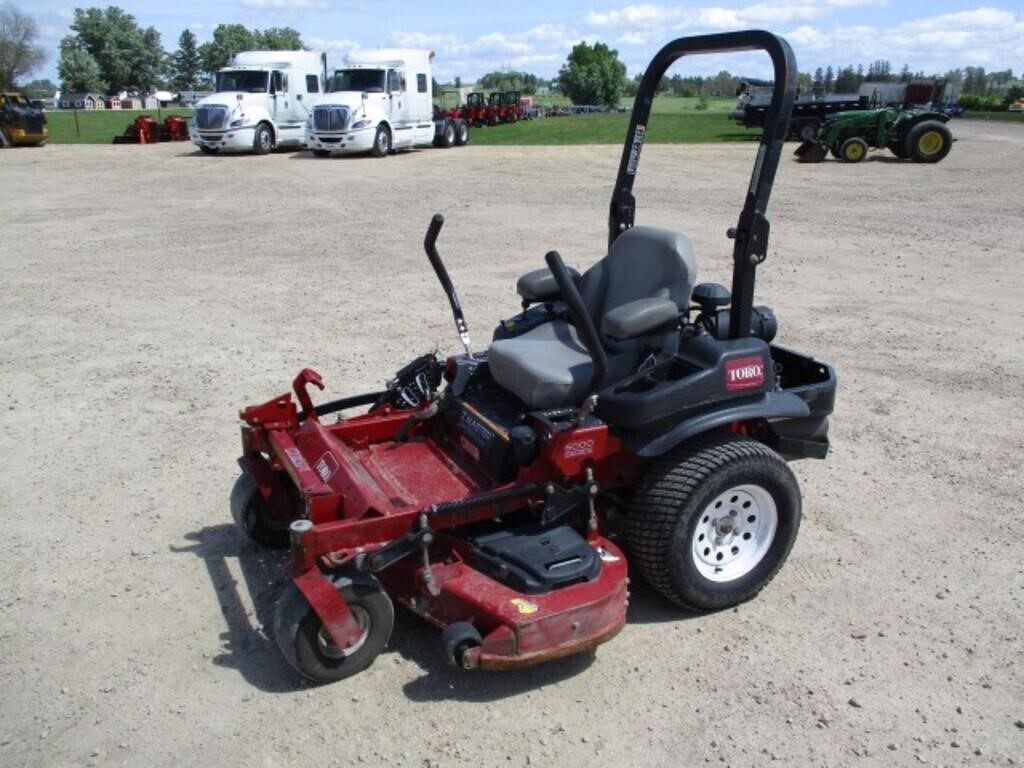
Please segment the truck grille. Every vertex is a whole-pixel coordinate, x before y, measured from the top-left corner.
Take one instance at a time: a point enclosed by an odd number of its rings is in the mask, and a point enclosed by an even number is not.
[[[347,107],[314,107],[314,126],[317,131],[343,131],[347,129],[350,113]]]
[[[220,106],[201,106],[196,111],[196,124],[198,128],[210,130],[219,130],[225,127],[227,116],[227,111],[226,107]]]

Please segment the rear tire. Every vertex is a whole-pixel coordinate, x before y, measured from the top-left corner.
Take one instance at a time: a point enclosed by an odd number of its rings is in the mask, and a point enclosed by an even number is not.
[[[456,123],[456,136],[455,141],[456,145],[461,146],[468,144],[470,139],[470,130],[467,121],[463,120],[458,120]]]
[[[335,586],[365,632],[351,648],[343,649],[334,644],[315,611],[294,583],[290,583],[278,602],[274,619],[274,635],[278,646],[288,662],[299,674],[317,683],[331,683],[347,678],[369,667],[387,644],[394,626],[394,608],[391,600],[379,583],[373,577],[359,577],[355,579],[340,574],[332,577]]]
[[[269,154],[273,150],[274,146],[273,132],[269,124],[264,122],[257,125],[254,132],[253,145],[254,154],[263,155]]]
[[[706,611],[728,608],[753,598],[769,583],[785,562],[795,540],[801,519],[801,499],[797,480],[783,459],[768,447],[756,441],[728,436],[707,436],[655,461],[638,483],[624,527],[632,563],[657,592],[673,603],[693,610]]]
[[[248,474],[242,474],[237,480],[231,492],[230,503],[233,519],[241,531],[251,540],[270,549],[285,549],[289,544],[288,524],[274,518],[267,503],[255,482]]]
[[[907,159],[906,147],[901,142],[894,140],[889,143],[887,147],[892,154],[901,159]]]
[[[447,149],[452,147],[455,143],[457,137],[455,127],[452,121],[446,120],[443,125],[441,133],[437,136],[436,146]]]
[[[923,121],[912,127],[907,136],[906,150],[907,156],[915,162],[922,163],[936,163],[943,159],[950,152],[952,145],[952,135],[947,126],[939,121]]]

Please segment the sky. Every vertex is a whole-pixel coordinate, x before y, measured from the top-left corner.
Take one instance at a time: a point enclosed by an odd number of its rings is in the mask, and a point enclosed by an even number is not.
[[[688,35],[760,27],[784,36],[793,46],[800,71],[888,59],[897,71],[906,63],[914,71],[941,73],[955,67],[982,66],[990,70],[1024,70],[1024,2],[923,2],[919,0],[800,0],[667,4],[629,4],[606,0],[520,0],[494,3],[451,0],[441,3],[376,0],[225,0],[219,3],[191,0],[155,1],[119,2],[143,26],[157,27],[166,50],[173,51],[184,28],[191,29],[203,43],[219,23],[240,23],[250,27],[291,26],[299,30],[308,48],[326,51],[332,66],[350,52],[381,47],[429,48],[437,52],[434,77],[445,82],[459,75],[465,83],[495,69],[514,69],[554,78],[574,43],[603,41],[618,51],[631,76],[640,73],[657,50],[670,39]],[[38,20],[41,43],[51,55],[45,67],[33,76],[55,79],[59,40],[68,33],[75,5],[53,0],[7,0]],[[677,62],[669,73],[707,75],[725,69],[751,78],[770,75],[767,57],[757,52],[725,56],[704,56]]]

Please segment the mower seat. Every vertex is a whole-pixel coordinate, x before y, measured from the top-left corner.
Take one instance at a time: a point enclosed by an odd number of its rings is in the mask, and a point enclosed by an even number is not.
[[[691,244],[683,235],[651,227],[634,227],[621,234],[614,242],[607,256],[591,267],[579,280],[578,287],[585,306],[596,328],[601,329],[604,316],[621,306],[647,298],[670,299],[681,312],[687,308],[696,276],[696,264]],[[529,407],[540,409],[579,405],[589,393],[586,389],[592,374],[592,362],[575,328],[564,320],[553,320],[518,336],[492,342],[488,353],[489,367],[495,382],[515,395]],[[610,385],[635,372],[650,349],[660,349],[671,340],[671,335],[618,340],[600,334],[608,359],[608,373],[604,385]]]

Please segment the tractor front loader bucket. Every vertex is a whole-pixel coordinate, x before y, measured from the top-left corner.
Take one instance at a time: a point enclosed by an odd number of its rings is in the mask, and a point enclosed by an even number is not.
[[[794,153],[800,163],[816,163],[821,162],[825,159],[826,153],[826,148],[821,142],[815,141],[803,141]]]

